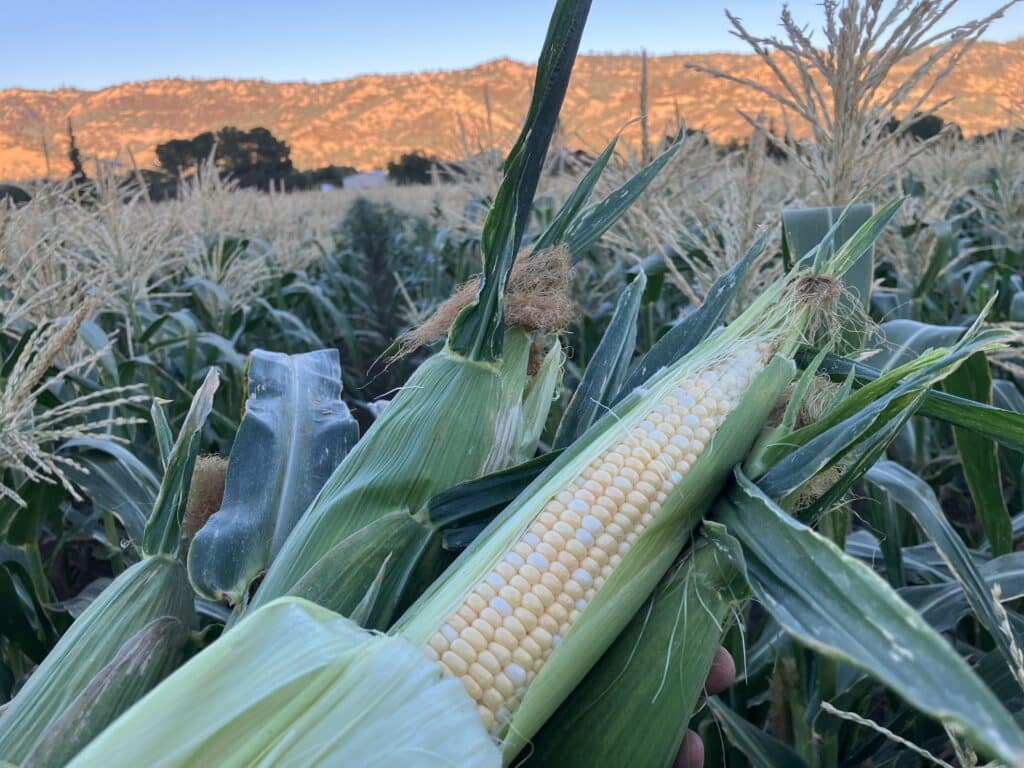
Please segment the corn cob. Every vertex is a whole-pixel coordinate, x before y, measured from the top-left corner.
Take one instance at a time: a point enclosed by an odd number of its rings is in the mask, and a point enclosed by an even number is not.
[[[768,350],[762,345],[749,344],[714,365],[681,378],[627,433],[616,436],[575,478],[547,500],[526,531],[428,641],[428,654],[439,662],[446,673],[460,678],[475,701],[487,728],[498,735],[547,660],[647,528],[657,520],[665,503],[712,444],[716,434],[764,366]]]
[[[175,558],[154,556],[135,564],[115,579],[74,623],[30,677],[0,717],[0,757],[19,764],[47,733],[52,725],[86,688],[95,675],[114,659],[122,645],[152,621],[164,616],[172,616],[190,628],[193,620],[193,596],[184,565]]]
[[[775,284],[735,322],[678,363],[662,371],[603,418],[549,467],[486,531],[397,624],[394,631],[418,643],[446,675],[461,680],[488,731],[500,742],[505,760],[512,759],[618,634],[682,549],[691,530],[749,446],[796,369],[791,360],[809,312],[797,278]]]

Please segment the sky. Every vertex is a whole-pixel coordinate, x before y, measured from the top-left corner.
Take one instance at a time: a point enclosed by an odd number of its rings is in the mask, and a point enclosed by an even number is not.
[[[554,0],[246,0],[176,0],[169,2],[50,0],[0,0],[0,88],[18,87],[48,89],[64,86],[93,89],[124,82],[175,76],[186,78],[259,78],[275,81],[325,81],[365,74],[463,68],[504,56],[535,62]],[[763,35],[776,33],[781,2],[774,0],[594,0],[581,46],[583,52],[626,52],[644,49],[653,54],[746,50],[728,31],[725,8],[742,18],[749,30]],[[988,39],[1004,41],[1024,36],[1024,3],[1012,7],[989,31]],[[996,8],[998,0],[962,0],[949,18],[954,24]],[[795,18],[816,26],[821,17],[820,0],[789,0]]]

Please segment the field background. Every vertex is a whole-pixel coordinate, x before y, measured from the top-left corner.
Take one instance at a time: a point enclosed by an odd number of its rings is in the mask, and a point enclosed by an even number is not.
[[[500,61],[470,72],[454,89],[476,94],[489,82],[490,111],[473,95],[458,104],[468,123],[455,180],[371,189],[266,193],[238,187],[208,163],[185,180],[176,199],[153,202],[112,136],[126,135],[116,123],[101,131],[104,110],[157,98],[172,112],[176,99],[193,100],[200,85],[178,82],[125,86],[109,93],[2,94],[0,112],[5,127],[20,110],[75,112],[80,143],[89,179],[27,182],[32,201],[20,206],[0,201],[0,488],[0,701],[6,701],[98,591],[139,555],[134,533],[152,505],[161,469],[150,406],[163,402],[172,431],[181,427],[192,396],[212,367],[223,376],[202,441],[202,452],[228,457],[244,407],[246,358],[254,348],[293,353],[336,347],[343,363],[343,395],[363,429],[431,350],[389,360],[393,340],[422,321],[479,269],[481,227],[502,177],[500,148],[517,127],[532,76],[528,67]],[[767,115],[760,130],[734,116],[734,90],[704,103],[708,132],[689,135],[646,193],[574,266],[574,320],[564,329],[566,373],[541,448],[549,447],[554,427],[602,338],[620,295],[641,270],[649,279],[638,317],[637,355],[704,300],[712,284],[764,237],[767,243],[738,294],[735,315],[784,269],[782,211],[850,202],[905,201],[876,244],[867,362],[883,369],[956,339],[992,301],[985,323],[1017,333],[1024,327],[1024,145],[1012,89],[1024,74],[1024,43],[978,46],[942,85],[949,93],[985,95],[958,99],[947,115],[972,136],[949,130],[928,141],[872,135],[849,153],[870,152],[870,164],[850,189],[833,165],[822,171],[806,154],[787,157],[769,138],[770,101],[757,97],[738,105]],[[968,448],[948,424],[915,417],[892,443],[885,457],[924,482],[923,504],[948,522],[983,575],[1013,645],[1023,623],[1024,563],[1015,549],[1024,532],[1024,452],[989,439]],[[912,765],[921,757],[864,725],[819,711],[818,658],[755,610],[728,637],[743,679],[720,699],[769,745],[783,745],[807,764]],[[874,568],[956,646],[1012,711],[1021,712],[1024,663],[1005,665],[992,636],[959,586],[958,573],[909,515],[868,482],[853,489],[836,542]],[[570,138],[578,134],[599,151],[641,99],[639,59],[582,58],[567,108],[566,130],[552,150],[533,206],[527,239],[542,232],[589,167]],[[347,148],[364,144],[351,126],[373,132],[381,116],[364,113],[312,119],[298,112],[253,120],[283,129],[303,163],[378,164],[416,139],[418,148],[451,157],[456,145],[430,135],[410,137],[396,119],[373,149],[346,155],[322,137],[345,134]],[[835,701],[953,764],[976,765],[965,743],[849,667],[839,667]],[[594,195],[600,200],[667,147],[662,126],[700,111],[659,91],[682,69],[675,60],[653,60],[643,97],[651,105],[645,152],[638,124],[630,127]],[[975,398],[1024,415],[1023,370],[1016,344],[980,362],[969,385]],[[713,764],[737,765],[756,752],[705,707],[696,718]],[[15,178],[46,171],[34,135],[0,134],[0,170]],[[381,99],[386,85],[368,77],[346,101]],[[259,101],[261,84],[237,84],[235,97]],[[137,140],[149,147],[169,136],[140,130]],[[433,102],[440,94],[414,80],[407,86]],[[587,84],[608,66],[620,79],[598,78],[607,93]],[[216,605],[203,605],[207,623],[223,617]],[[309,134],[285,132],[296,120],[310,123]],[[210,126],[175,124],[175,136]]]

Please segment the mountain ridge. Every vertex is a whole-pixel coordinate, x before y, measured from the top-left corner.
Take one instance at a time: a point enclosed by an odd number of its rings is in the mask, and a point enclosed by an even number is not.
[[[454,159],[487,145],[507,149],[517,133],[528,103],[534,66],[502,56],[466,69],[393,74],[370,74],[323,82],[169,78],[126,83],[95,90],[61,88],[47,91],[18,88],[0,90],[0,179],[26,179],[47,174],[47,151],[52,176],[66,174],[67,120],[72,120],[78,145],[85,157],[127,160],[127,149],[142,167],[154,167],[156,144],[232,124],[244,130],[261,124],[290,145],[297,168],[347,164],[363,169],[380,168],[410,150]],[[708,53],[649,57],[649,119],[652,137],[670,129],[679,114],[690,127],[705,129],[717,142],[744,138],[750,130],[738,111],[764,115],[781,130],[784,117],[768,99],[740,86],[686,68],[690,61],[768,84],[769,70],[750,54]],[[579,57],[563,110],[563,130],[568,144],[596,151],[639,113],[639,54],[592,54]],[[981,42],[968,53],[935,94],[937,101],[953,95],[954,101],[939,111],[944,118],[958,123],[967,135],[985,133],[1008,123],[1010,110],[1022,106],[1012,83],[1024,82],[1024,38],[1006,43]],[[636,146],[640,128],[634,124],[624,131],[627,146]],[[907,74],[910,65],[902,64],[893,81]]]

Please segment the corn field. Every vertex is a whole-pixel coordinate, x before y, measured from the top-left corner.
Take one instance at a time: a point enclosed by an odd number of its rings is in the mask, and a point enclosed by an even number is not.
[[[362,192],[253,192],[203,166],[174,200],[156,203],[111,165],[98,164],[91,183],[38,182],[26,204],[0,206],[0,766],[695,766],[680,745],[697,743],[705,766],[1024,766],[1024,561],[1015,546],[1024,539],[1024,137],[1014,122],[989,137],[913,139],[906,120],[934,108],[931,91],[1006,6],[963,26],[942,27],[952,0],[826,1],[823,41],[783,11],[781,39],[760,37],[730,15],[736,33],[777,69],[775,100],[812,128],[802,141],[772,135],[754,115],[747,144],[723,150],[691,130],[636,148],[616,137],[588,163],[569,158],[555,130],[590,3],[556,1],[522,132],[512,150],[475,153],[454,182]],[[736,665],[736,681],[717,694],[704,687],[722,646]],[[885,85],[888,68],[904,58],[924,62],[907,83]]]

